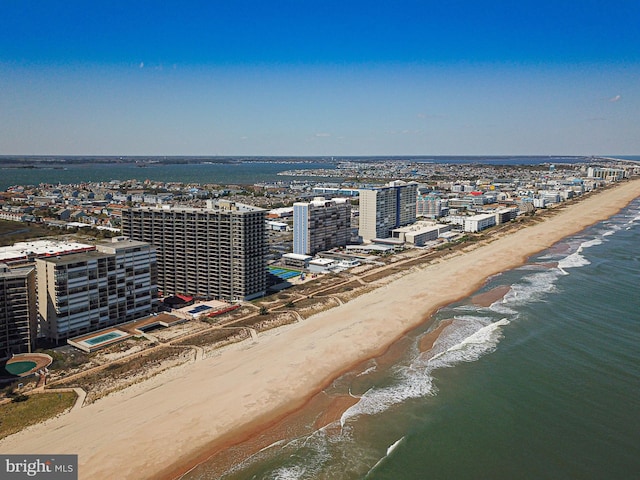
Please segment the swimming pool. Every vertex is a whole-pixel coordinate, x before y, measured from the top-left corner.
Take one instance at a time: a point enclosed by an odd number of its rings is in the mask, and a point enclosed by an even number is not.
[[[125,335],[127,335],[122,332],[117,331],[113,331],[96,337],[94,337],[84,340],[84,342],[91,346],[94,346],[98,344],[107,342]]]
[[[196,314],[201,313],[205,311],[210,310],[213,308],[208,305],[199,305],[194,308],[188,311],[188,313],[195,315]]]
[[[36,367],[36,362],[32,361],[17,361],[15,362],[7,363],[4,368],[9,374],[17,376],[29,371]]]

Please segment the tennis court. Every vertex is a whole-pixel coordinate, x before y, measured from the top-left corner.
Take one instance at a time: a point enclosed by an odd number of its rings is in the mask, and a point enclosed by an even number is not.
[[[300,276],[301,272],[297,270],[293,270],[284,268],[268,266],[269,272],[275,275],[284,280],[287,280],[295,277]]]

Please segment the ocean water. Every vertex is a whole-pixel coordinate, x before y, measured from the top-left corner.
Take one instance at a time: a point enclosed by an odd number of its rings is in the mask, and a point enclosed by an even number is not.
[[[368,479],[372,480],[455,479],[631,479],[640,478],[640,198],[617,215],[564,240],[529,260],[526,265],[490,278],[480,292],[508,286],[508,293],[489,307],[476,306],[469,298],[439,310],[432,326],[422,326],[401,339],[402,353],[391,362],[373,361],[341,377],[325,392],[329,395],[353,395],[361,398],[332,425],[289,438],[282,438],[254,455],[236,459],[234,466],[220,473],[215,456],[183,477],[189,479]],[[421,353],[418,347],[421,336],[445,319],[449,322],[430,352]]]

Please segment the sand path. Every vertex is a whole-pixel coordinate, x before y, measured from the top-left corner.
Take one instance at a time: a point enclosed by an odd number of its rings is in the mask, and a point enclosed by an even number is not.
[[[568,207],[543,223],[532,225],[461,255],[428,266],[338,307],[225,349],[219,355],[172,369],[149,380],[102,399],[91,405],[36,426],[0,441],[2,453],[77,453],[79,457],[81,479],[133,479],[156,478],[192,461],[212,446],[211,442],[236,438],[297,408],[339,374],[354,365],[381,352],[402,334],[426,319],[438,308],[470,294],[489,276],[522,264],[527,257],[550,246],[557,241],[615,213],[640,194],[640,179],[598,193]]]

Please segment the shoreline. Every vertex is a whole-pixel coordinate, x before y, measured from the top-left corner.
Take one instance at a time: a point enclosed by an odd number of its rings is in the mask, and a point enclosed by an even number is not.
[[[479,289],[488,277],[523,264],[527,258],[559,241],[617,213],[640,194],[640,180],[631,180],[582,199],[539,223],[526,226],[504,236],[419,269],[337,307],[259,337],[249,345],[238,345],[194,364],[179,367],[85,407],[1,440],[0,447],[4,453],[78,453],[81,478],[175,478],[225,447],[236,445],[243,439],[252,437],[296,412],[301,412],[310,401],[336,378],[368,360],[383,355],[405,334],[428,321],[437,309],[466,297]]]

